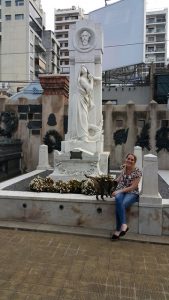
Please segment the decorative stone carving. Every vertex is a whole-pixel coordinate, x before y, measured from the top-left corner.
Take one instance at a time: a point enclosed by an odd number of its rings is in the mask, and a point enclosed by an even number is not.
[[[83,27],[78,30],[77,30],[75,35],[73,39],[73,44],[77,51],[78,50],[80,52],[88,52],[95,48],[95,43],[96,37],[94,30],[91,29],[93,28],[87,27]]]
[[[69,128],[70,139],[80,140],[85,141],[98,141],[101,139],[102,129],[102,121],[98,126],[93,123],[90,123],[89,118],[89,112],[95,110],[95,106],[92,93],[94,88],[94,81],[101,81],[101,78],[97,77],[94,77],[88,70],[85,65],[81,65],[77,80],[77,90],[73,96],[73,107],[71,117],[71,121]]]
[[[102,109],[102,55],[103,47],[102,30],[99,24],[96,24],[88,20],[81,20],[70,27],[69,34],[69,46],[70,68],[69,95],[68,127],[68,131],[65,137],[65,141],[61,142],[61,152],[55,151],[55,163],[54,161],[55,170],[50,176],[55,180],[61,179],[66,181],[72,179],[72,177],[76,179],[85,179],[85,174],[92,175],[107,174],[109,152],[103,152],[103,139],[102,128],[103,124]],[[76,154],[79,150],[79,155]]]

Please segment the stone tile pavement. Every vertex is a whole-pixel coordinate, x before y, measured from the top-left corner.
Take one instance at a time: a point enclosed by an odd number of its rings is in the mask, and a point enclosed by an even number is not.
[[[0,300],[89,300],[169,300],[169,245],[161,244],[133,242],[127,240],[123,240],[112,242],[107,238],[82,236],[76,235],[34,231],[29,231],[6,229],[0,228]]]

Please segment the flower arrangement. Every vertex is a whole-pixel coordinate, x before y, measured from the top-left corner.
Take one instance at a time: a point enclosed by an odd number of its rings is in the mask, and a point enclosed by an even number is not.
[[[97,188],[98,188],[95,181],[97,179],[98,183],[102,184],[102,181],[111,183],[116,179],[112,176],[108,175],[109,176],[103,175],[102,176],[90,177],[90,176],[85,180],[80,181],[75,179],[73,179],[67,182],[64,182],[61,180],[55,182],[52,178],[49,177],[43,178],[39,176],[35,177],[30,183],[29,187],[31,191],[40,192],[45,192],[64,193],[72,193],[90,195],[94,195],[98,193]]]
[[[31,191],[40,192],[45,192],[64,193],[81,193],[83,181],[79,181],[74,179],[67,182],[64,182],[61,180],[55,182],[54,180],[49,177],[43,178],[39,176],[37,176],[31,181],[29,187]]]

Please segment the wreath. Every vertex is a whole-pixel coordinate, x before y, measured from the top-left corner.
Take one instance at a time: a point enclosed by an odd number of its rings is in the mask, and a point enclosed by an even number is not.
[[[120,129],[115,132],[113,137],[115,142],[115,145],[119,145],[117,144],[121,145],[126,143],[128,135],[128,130],[130,129]]]
[[[18,118],[14,112],[2,112],[0,115],[0,122],[1,126],[3,124],[2,128],[0,125],[0,134],[1,136],[5,136],[9,138],[11,138],[12,134],[12,132],[13,132],[17,129],[18,125]]]
[[[165,150],[169,151],[169,128],[165,127],[161,127],[158,131],[157,129],[156,136],[156,142],[157,152],[161,151],[163,149],[167,149]]]
[[[149,139],[150,141],[149,134],[150,124],[148,123],[146,123],[143,127],[141,131],[140,135],[137,135],[137,140],[135,145],[138,146],[139,146],[143,149],[145,148],[150,151],[150,148],[151,150]]]
[[[43,139],[44,144],[48,146],[48,152],[50,153],[54,150],[59,150],[60,152],[61,148],[61,144],[62,138],[60,134],[55,130],[49,130],[46,134]]]

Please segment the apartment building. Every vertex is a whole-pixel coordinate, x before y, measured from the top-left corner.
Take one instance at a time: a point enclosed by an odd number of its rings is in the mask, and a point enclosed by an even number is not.
[[[63,9],[55,9],[54,12],[55,19],[54,20],[54,31],[56,39],[59,41],[60,45],[60,73],[65,74],[69,74],[69,57],[68,44],[68,40],[69,26],[77,22],[78,19],[80,19],[84,18],[84,13],[83,9],[72,6],[71,8]]]
[[[46,60],[45,56],[46,50],[42,43],[43,30],[44,30],[45,15],[41,6],[41,0],[1,0],[0,13],[1,20],[0,33],[0,83],[9,83],[12,90],[16,90],[17,86],[23,86],[29,81],[37,79],[39,74],[45,72],[46,68]]]
[[[164,9],[162,10],[146,12],[146,35],[145,56],[145,62],[148,67],[151,63],[154,63],[156,68],[162,68],[166,66],[167,64],[167,50],[168,28],[168,9]]]
[[[43,35],[42,42],[46,50],[46,73],[53,74],[60,73],[60,45],[58,41],[56,39],[54,33],[50,30],[45,30],[43,33]]]

